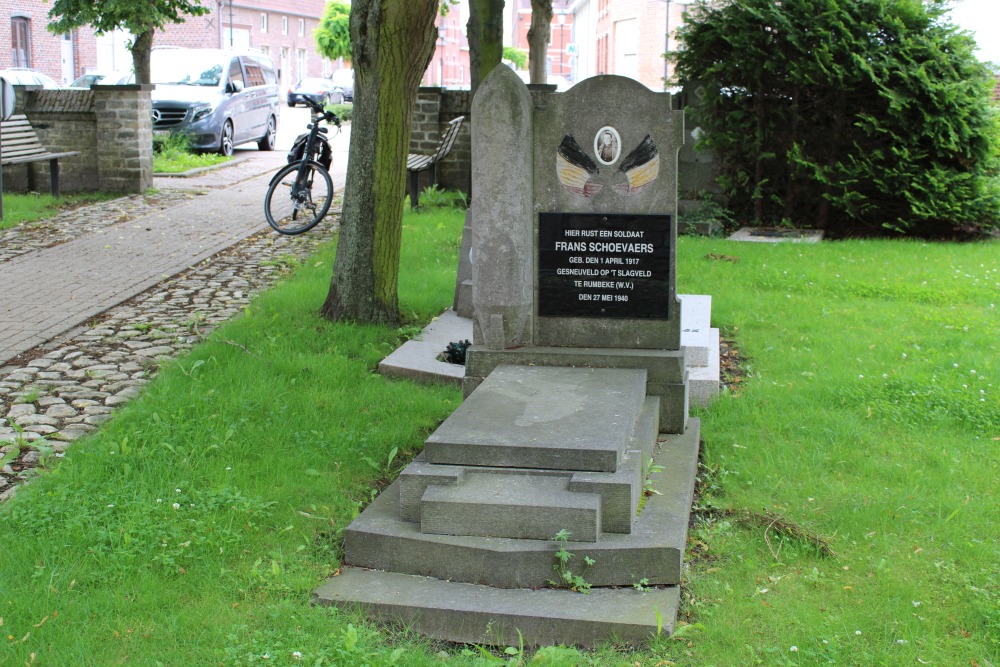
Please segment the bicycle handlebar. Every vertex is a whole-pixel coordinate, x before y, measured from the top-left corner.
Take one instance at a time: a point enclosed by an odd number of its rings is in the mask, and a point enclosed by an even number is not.
[[[317,113],[321,115],[326,122],[335,124],[339,128],[341,125],[341,121],[333,112],[325,110],[325,108],[311,98],[306,96],[301,96],[300,98]]]

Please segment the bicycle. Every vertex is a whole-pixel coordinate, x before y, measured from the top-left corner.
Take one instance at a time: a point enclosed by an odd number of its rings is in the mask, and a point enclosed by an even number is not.
[[[320,120],[336,125],[340,130],[340,120],[333,112],[327,111],[318,103],[307,97],[300,97],[317,114],[307,128],[309,132],[298,137],[288,156],[289,164],[277,172],[270,182],[264,201],[265,216],[269,225],[276,231],[285,235],[301,234],[315,227],[328,211],[335,191],[328,170],[332,161],[331,149],[326,137],[329,128],[320,126]]]

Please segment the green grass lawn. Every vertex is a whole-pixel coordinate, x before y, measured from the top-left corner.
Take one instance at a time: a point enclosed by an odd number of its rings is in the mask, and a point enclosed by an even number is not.
[[[153,168],[154,173],[181,173],[196,169],[212,166],[230,161],[233,158],[214,153],[194,153],[176,150],[172,150],[159,153],[154,153]]]
[[[747,358],[741,388],[700,413],[705,447],[701,507],[771,513],[827,540],[836,555],[824,558],[813,545],[734,518],[701,521],[692,531],[679,635],[634,653],[609,647],[590,653],[560,647],[492,656],[477,649],[430,642],[405,631],[374,627],[355,613],[309,606],[310,593],[339,566],[340,533],[381,485],[418,451],[424,438],[461,401],[457,389],[386,380],[373,372],[378,362],[414,329],[334,324],[317,317],[332,271],[333,248],[327,247],[288,279],[171,366],[96,435],[74,445],[65,458],[0,508],[0,664],[62,665],[636,665],[987,665],[1000,663],[1000,518],[995,497],[1000,457],[1000,243],[957,245],[869,241],[798,245],[738,244],[716,239],[682,238],[678,250],[679,292],[713,295],[713,321]],[[450,305],[463,213],[431,211],[406,216],[399,303],[415,324]]]
[[[86,204],[120,197],[122,195],[99,193],[84,193],[64,195],[57,198],[49,194],[33,193],[22,194],[16,193],[3,193],[3,218],[0,222],[0,230],[11,228],[20,224],[33,222],[50,216],[63,210]]]

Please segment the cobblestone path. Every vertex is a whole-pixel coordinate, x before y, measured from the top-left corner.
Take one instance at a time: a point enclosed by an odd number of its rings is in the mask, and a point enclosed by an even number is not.
[[[115,409],[137,395],[163,362],[183,352],[218,325],[238,313],[254,295],[275,283],[296,261],[313,253],[319,244],[333,236],[336,218],[332,216],[302,237],[280,237],[267,228],[120,305],[111,308],[82,326],[12,359],[0,368],[0,502],[14,493],[22,482],[31,478],[47,456],[61,457],[70,442],[94,430],[111,418]],[[198,195],[178,190],[164,190],[150,197],[135,196],[69,211],[33,227],[0,236],[0,252],[18,253],[50,247],[78,235],[190,200]],[[0,254],[0,264],[16,255]]]

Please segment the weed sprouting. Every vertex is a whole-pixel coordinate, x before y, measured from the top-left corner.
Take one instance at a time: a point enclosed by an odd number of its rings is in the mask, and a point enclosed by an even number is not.
[[[591,585],[583,576],[586,572],[596,561],[588,556],[584,556],[584,568],[578,573],[574,573],[570,568],[570,562],[575,556],[565,548],[571,535],[567,529],[561,529],[552,539],[557,543],[558,548],[554,555],[553,569],[557,575],[557,579],[548,581],[549,585],[555,588],[565,588],[582,593],[589,593]]]

